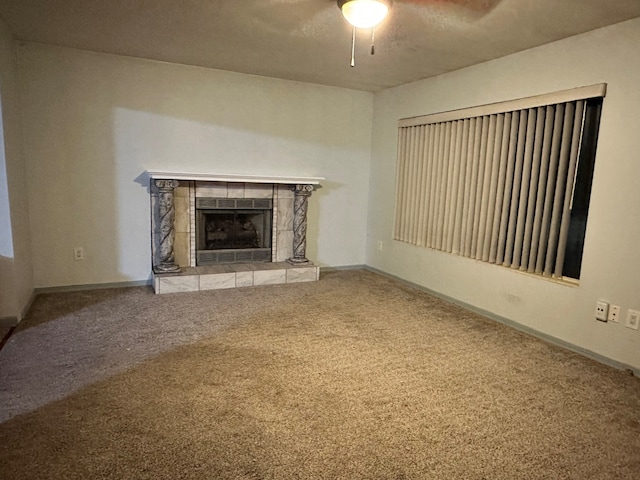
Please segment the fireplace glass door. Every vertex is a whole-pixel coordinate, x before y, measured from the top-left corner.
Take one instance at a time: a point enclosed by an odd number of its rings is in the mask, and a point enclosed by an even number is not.
[[[196,219],[196,255],[197,265],[207,265],[223,263],[252,262],[258,262],[271,261],[272,215],[272,210],[264,209],[198,209]]]

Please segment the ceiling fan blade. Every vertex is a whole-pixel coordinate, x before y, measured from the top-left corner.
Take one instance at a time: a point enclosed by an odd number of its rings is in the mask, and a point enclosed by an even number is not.
[[[405,22],[407,17],[420,18],[425,25],[432,24],[439,27],[452,27],[475,22],[490,13],[502,0],[395,0],[395,6],[398,10],[398,17],[403,17]]]
[[[445,6],[449,5],[454,6],[463,7],[470,10],[485,13],[490,11],[503,0],[395,0],[399,3],[407,3],[428,6]]]

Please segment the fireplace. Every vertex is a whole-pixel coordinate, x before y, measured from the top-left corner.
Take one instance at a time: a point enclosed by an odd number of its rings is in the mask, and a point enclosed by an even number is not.
[[[240,199],[228,198],[196,198],[196,266],[212,265],[224,263],[269,262],[272,258],[271,242],[272,238],[272,200],[263,198],[244,198]]]
[[[154,289],[156,293],[173,293],[313,281],[319,279],[319,268],[306,258],[307,213],[308,199],[323,178],[315,177],[281,177],[217,174],[149,172],[151,201],[151,249]]]

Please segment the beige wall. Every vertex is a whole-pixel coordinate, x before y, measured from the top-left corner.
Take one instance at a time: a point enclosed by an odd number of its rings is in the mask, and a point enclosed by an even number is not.
[[[1,113],[0,125],[2,130],[0,134],[0,320],[12,322],[21,318],[29,304],[33,291],[33,282],[29,228],[29,217],[22,138],[19,83],[17,75],[16,44],[8,28],[0,20],[0,91]]]
[[[594,320],[595,302],[600,299],[622,306],[623,322],[628,308],[640,310],[640,163],[640,57],[637,51],[640,40],[640,18],[445,75],[381,92],[374,98],[373,153],[369,205],[367,264],[476,307],[621,363],[640,369],[640,332],[626,328],[623,324],[602,323]],[[579,287],[571,287],[472,260],[415,247],[391,240],[393,226],[396,158],[396,131],[398,119],[556,91],[600,82],[608,82],[608,92],[604,102],[588,223],[581,281]],[[383,252],[376,251],[377,240],[384,241]]]
[[[326,177],[322,187],[310,199],[307,253],[310,259],[325,266],[364,264],[373,96],[367,93],[198,68],[26,43],[18,52],[24,95],[24,122],[36,287],[146,280],[151,273],[149,197],[146,171],[160,171]],[[86,260],[73,261],[73,248],[84,246]]]

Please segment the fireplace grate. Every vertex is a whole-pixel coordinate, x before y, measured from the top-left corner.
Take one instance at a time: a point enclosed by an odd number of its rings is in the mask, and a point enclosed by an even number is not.
[[[197,265],[209,265],[223,263],[267,262],[271,261],[271,248],[258,248],[256,249],[239,249],[217,250],[200,250],[196,252]]]
[[[272,199],[258,198],[234,199],[236,198],[219,198],[201,197],[196,199],[196,208],[199,209],[272,209]]]

